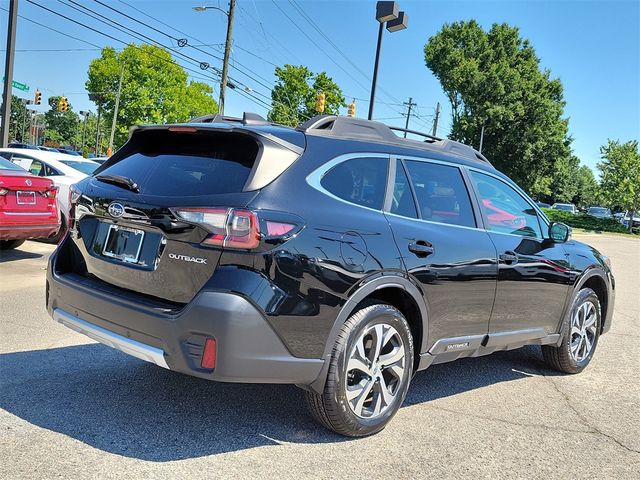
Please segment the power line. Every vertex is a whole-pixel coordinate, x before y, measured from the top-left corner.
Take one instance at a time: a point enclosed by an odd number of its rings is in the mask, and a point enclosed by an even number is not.
[[[141,47],[122,40],[104,32],[102,32],[92,27],[71,18],[61,13],[44,6],[32,0],[27,0],[27,2],[67,20],[75,24],[83,27],[125,45],[131,45],[135,48],[141,49]],[[236,90],[237,93],[244,97],[249,99],[263,107],[270,108],[270,106],[260,99],[240,90]],[[169,60],[151,52],[146,52],[146,53],[163,61],[173,63],[178,63],[173,59]],[[187,71],[198,73],[199,72],[183,65],[179,65]],[[76,38],[74,39],[96,46],[95,45],[80,39]],[[48,29],[52,27],[44,26]],[[57,32],[69,36],[59,31]],[[41,24],[39,25],[43,26],[45,25]],[[213,77],[211,80],[215,80]]]

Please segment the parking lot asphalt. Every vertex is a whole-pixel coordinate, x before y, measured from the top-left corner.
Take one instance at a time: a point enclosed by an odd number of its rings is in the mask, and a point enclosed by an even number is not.
[[[415,376],[404,407],[382,433],[362,440],[345,439],[320,428],[306,415],[302,392],[293,386],[218,384],[170,372],[105,347],[52,321],[44,307],[44,280],[47,256],[54,250],[52,245],[28,242],[15,252],[0,253],[0,479],[37,478],[374,478],[640,478],[640,240],[620,236],[586,235],[577,237],[610,256],[617,282],[617,295],[612,330],[600,340],[593,362],[582,374],[568,377],[545,369],[538,346],[435,366]]]

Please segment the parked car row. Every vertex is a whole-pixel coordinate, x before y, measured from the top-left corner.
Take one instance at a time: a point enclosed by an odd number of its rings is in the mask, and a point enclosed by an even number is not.
[[[100,164],[77,156],[50,151],[18,148],[0,149],[0,249],[9,249],[18,247],[27,239],[46,239],[57,243],[66,231],[69,207],[69,186],[90,175]]]

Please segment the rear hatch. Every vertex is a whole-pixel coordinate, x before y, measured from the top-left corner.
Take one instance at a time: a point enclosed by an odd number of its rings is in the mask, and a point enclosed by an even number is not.
[[[2,216],[2,223],[19,224],[38,224],[44,219],[50,221],[49,217],[57,218],[57,209],[55,199],[56,191],[51,180],[31,175],[23,171],[0,169],[0,212]]]
[[[251,131],[228,128],[177,126],[136,129],[128,143],[91,176],[73,187],[70,196],[73,211],[71,239],[75,252],[73,262],[67,262],[69,271],[106,284],[176,304],[188,303],[214,273],[225,243],[216,239],[215,224],[220,220],[224,239],[230,213],[247,206],[259,192],[259,188],[246,189],[253,182],[257,187],[256,173],[267,152],[272,156],[284,147]]]

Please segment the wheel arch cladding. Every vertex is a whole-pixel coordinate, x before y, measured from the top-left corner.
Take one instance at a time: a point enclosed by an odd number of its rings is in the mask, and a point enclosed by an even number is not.
[[[370,280],[355,291],[343,306],[335,321],[328,338],[323,356],[325,360],[324,367],[317,379],[309,386],[315,391],[322,392],[326,379],[329,362],[337,336],[343,324],[356,310],[360,309],[363,303],[374,300],[390,304],[402,312],[410,326],[414,342],[414,371],[417,369],[419,354],[426,349],[428,338],[428,318],[427,307],[424,303],[422,294],[416,286],[404,277],[393,275],[383,275]]]
[[[579,287],[579,289],[589,288],[593,290],[596,294],[600,303],[601,324],[600,331],[604,330],[605,323],[607,323],[611,320],[607,317],[608,301],[607,287],[605,281],[602,276],[598,274],[595,274],[588,277]]]

